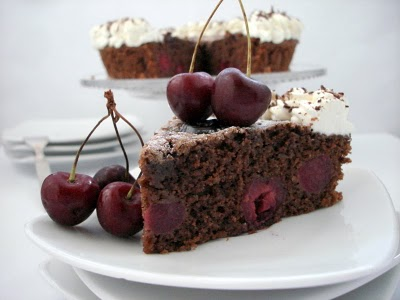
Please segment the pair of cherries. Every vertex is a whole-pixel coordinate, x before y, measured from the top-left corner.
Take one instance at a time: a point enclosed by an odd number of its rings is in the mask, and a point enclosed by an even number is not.
[[[70,173],[66,172],[56,172],[46,177],[41,186],[41,198],[43,206],[52,220],[59,224],[66,226],[74,226],[84,222],[96,209],[99,223],[107,232],[120,237],[129,237],[140,231],[143,226],[143,222],[141,206],[141,192],[138,183],[129,173],[129,163],[116,123],[121,119],[130,126],[137,135],[143,147],[143,140],[139,132],[124,116],[117,111],[112,91],[108,90],[103,94],[107,101],[107,115],[101,118],[82,143],[77,153]],[[113,165],[101,168],[93,177],[83,174],[76,173],[79,156],[83,148],[93,133],[103,121],[111,117],[116,134],[126,161],[126,168],[119,165]]]
[[[96,209],[99,222],[103,229],[116,236],[123,237],[129,237],[140,231],[143,227],[143,222],[141,206],[141,195],[140,188],[137,184],[132,190],[132,184],[135,184],[135,179],[126,170],[123,166],[117,165],[112,165],[101,168],[93,177],[83,174],[77,174],[73,182],[69,181],[70,173],[66,172],[57,172],[50,175],[44,180],[41,190],[41,197],[44,208],[53,221],[64,226],[74,226],[84,222]]]
[[[193,125],[210,117],[213,113],[222,124],[228,126],[249,126],[255,123],[264,113],[270,104],[271,98],[271,91],[267,86],[247,76],[239,70],[235,68],[226,68],[217,75],[215,79],[209,74],[204,72],[186,73],[178,74],[171,78],[167,86],[167,98],[171,109],[177,117],[186,123]]]

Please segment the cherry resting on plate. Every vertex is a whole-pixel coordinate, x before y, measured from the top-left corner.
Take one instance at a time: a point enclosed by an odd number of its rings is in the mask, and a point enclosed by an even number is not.
[[[239,70],[235,68],[226,68],[218,74],[215,80],[211,101],[212,110],[219,121],[225,125],[236,126],[249,126],[253,124],[262,116],[269,106],[271,99],[271,90],[265,85],[248,77]]]
[[[100,223],[104,230],[116,236],[123,237],[129,237],[140,231],[143,227],[143,222],[141,204],[141,193],[139,187],[134,187],[131,197],[127,196],[133,185],[125,182],[114,182],[109,184],[101,191],[97,204],[97,216]]]
[[[90,176],[76,173],[74,182],[69,181],[70,173],[66,172],[56,172],[56,173],[49,175],[43,182],[41,189],[41,195],[42,203],[46,211],[52,220],[62,225],[71,226],[77,225],[85,220],[91,215],[95,208],[100,190],[98,183]]]
[[[120,181],[125,182],[131,183],[133,184],[135,180],[133,176],[129,173],[126,172],[126,168],[120,165],[112,165],[104,167],[97,171],[93,177],[94,181],[95,179],[99,185],[100,189],[102,189],[107,185],[112,182]]]
[[[189,124],[195,124],[195,123],[206,119],[212,114],[211,103],[211,96],[214,80],[212,76],[204,72],[197,72],[193,73],[184,73],[178,74],[171,78],[167,86],[167,98],[171,109],[177,117],[178,117],[183,121]]]

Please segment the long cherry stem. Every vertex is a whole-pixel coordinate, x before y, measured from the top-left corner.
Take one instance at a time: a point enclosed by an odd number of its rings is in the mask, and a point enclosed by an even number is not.
[[[81,145],[76,154],[74,162],[71,169],[70,175],[68,181],[72,183],[75,181],[76,175],[76,170],[79,157],[82,151],[84,146],[87,142],[96,129],[97,129],[102,122],[110,116],[110,110],[107,115],[100,119],[100,120],[96,125],[90,132],[84,141]]]
[[[246,29],[247,39],[247,67],[246,74],[249,78],[251,74],[251,59],[252,55],[251,51],[251,40],[250,33],[249,29],[247,16],[243,5],[242,0],[238,0],[240,5],[244,20]]]
[[[136,134],[140,141],[142,148],[144,145],[144,143],[142,138],[139,132],[125,117],[118,112],[116,108],[115,107],[114,111],[116,115],[120,118],[134,130]]]
[[[109,101],[108,105],[109,113],[110,113],[113,120],[114,127],[116,131],[117,137],[119,141],[122,150],[127,163],[127,167],[126,168],[127,172],[129,172],[129,166],[127,156],[120,137],[116,124],[119,119],[122,119],[125,123],[129,125],[136,134],[140,141],[142,148],[144,145],[143,139],[136,127],[131,124],[122,114],[120,114],[116,108],[116,105],[114,101],[113,94],[111,90],[105,92],[105,96],[108,100]],[[126,199],[131,199],[135,186],[138,185],[138,180],[143,172],[140,172],[140,173],[136,179],[132,186],[128,192]]]
[[[125,179],[128,180],[129,176],[129,162],[124,145],[123,144],[119,133],[118,128],[116,123],[118,122],[119,118],[115,116],[114,110],[111,114],[111,117],[113,122],[113,126],[119,143],[121,149],[123,153],[126,165],[125,174]]]
[[[107,105],[107,109],[108,109],[112,119],[114,130],[116,134],[119,144],[124,156],[126,166],[125,171],[125,179],[128,180],[129,176],[129,161],[123,144],[118,130],[117,123],[119,121],[120,117],[115,113],[116,109],[116,103],[115,103],[113,94],[111,90],[109,90],[104,93],[104,97],[108,100]]]
[[[123,116],[117,111],[112,91],[110,89],[104,93],[104,96],[107,100],[107,105],[106,105],[108,113],[107,115],[100,119],[93,129],[90,132],[81,145],[76,154],[74,162],[71,169],[70,175],[68,181],[72,183],[76,180],[76,170],[79,158],[80,155],[84,147],[94,132],[100,125],[106,119],[111,116],[115,132],[126,161],[126,178],[128,178],[129,172],[129,161],[124,147],[117,127],[116,123],[121,119],[129,125],[134,131],[138,137],[143,148],[144,144],[143,140],[140,134],[136,128]],[[138,177],[132,186],[131,190],[128,193],[129,199],[132,195],[134,186],[138,184],[137,180],[141,175],[141,171]]]
[[[204,33],[211,20],[215,13],[216,12],[223,1],[224,0],[220,0],[216,7],[214,9],[209,17],[206,22],[202,30],[195,46],[194,52],[193,52],[191,64],[189,69],[189,73],[193,73],[195,64],[196,57],[198,49],[199,46]]]

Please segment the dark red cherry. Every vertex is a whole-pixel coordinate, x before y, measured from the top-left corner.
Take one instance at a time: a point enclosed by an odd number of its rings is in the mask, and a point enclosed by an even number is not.
[[[167,203],[161,203],[151,204],[145,212],[144,215],[144,219],[147,227],[146,229],[152,230],[154,234],[163,234],[171,232],[176,229],[182,224],[186,217],[185,210],[185,206],[180,202],[171,202]]]
[[[242,209],[246,222],[251,225],[255,225],[267,221],[273,217],[276,210],[284,201],[285,193],[280,180],[275,178],[270,180],[256,179],[247,186],[244,197],[242,201]]]
[[[333,173],[333,167],[331,159],[328,155],[320,155],[305,162],[301,165],[298,171],[299,182],[302,189],[307,192],[312,193],[320,193],[327,185],[330,181],[332,177]]]
[[[189,124],[195,124],[200,121],[207,119],[212,114],[211,103],[211,96],[214,80],[212,76],[204,72],[198,72],[194,73],[184,73],[178,74],[171,78],[167,86],[167,98],[171,109],[178,118]]]
[[[231,126],[249,126],[253,124],[262,116],[269,106],[271,99],[271,90],[265,85],[248,77],[239,70],[235,68],[226,68],[217,75],[214,86],[211,101],[212,109],[215,115],[223,124]]]
[[[103,228],[105,230],[113,235],[121,237],[129,237],[140,231],[143,227],[143,222],[141,206],[141,194],[139,188],[135,188],[131,197],[128,200],[127,195],[133,185],[125,182],[114,182],[109,184],[101,191],[97,205],[97,215],[99,222]]]
[[[111,165],[102,168],[96,172],[92,179],[96,180],[98,182],[100,189],[102,189],[107,185],[112,182],[120,181],[125,182],[131,183],[133,184],[135,180],[133,176],[129,173],[126,170],[126,168],[120,165]]]
[[[57,172],[46,177],[41,187],[41,197],[42,203],[46,211],[52,220],[62,225],[73,226],[82,222],[90,216],[96,207],[98,197],[100,190],[98,183],[90,176],[81,174],[76,174],[75,181],[70,183],[69,178],[70,174],[66,172]]]

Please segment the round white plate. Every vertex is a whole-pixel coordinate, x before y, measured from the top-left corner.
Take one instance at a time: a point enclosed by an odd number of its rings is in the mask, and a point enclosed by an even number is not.
[[[58,259],[75,267],[103,275],[139,282],[171,286],[212,289],[239,289],[243,290],[299,288],[333,284],[356,279],[377,272],[392,262],[398,248],[399,230],[398,221],[390,198],[385,188],[372,172],[361,169],[347,168],[345,172],[345,179],[338,185],[344,196],[343,201],[332,207],[304,215],[285,219],[267,229],[251,235],[246,235],[207,243],[190,252],[172,253],[165,255],[147,255],[143,253],[139,235],[129,240],[118,239],[104,232],[94,216],[81,225],[74,228],[66,228],[57,225],[46,216],[38,217],[27,224],[25,228],[28,237],[40,247]]]
[[[66,300],[96,300],[100,299],[79,279],[71,266],[67,265],[56,260],[47,260],[39,265],[39,272],[48,283],[57,290],[61,292]]]
[[[61,153],[71,153],[76,154],[81,145],[83,141],[79,143],[61,144],[57,144],[53,143],[49,144],[45,147],[44,152],[46,156],[53,155],[58,155]],[[82,151],[83,152],[97,151],[98,152],[102,151],[106,151],[114,147],[119,147],[119,140],[115,137],[111,139],[106,139],[96,142],[87,142],[84,147]],[[27,144],[23,143],[5,143],[4,146],[11,154],[11,156],[14,152],[15,156],[31,155],[34,153],[34,149]],[[140,142],[138,138],[132,130],[132,134],[127,134],[120,137],[124,145],[128,143],[133,143],[135,142],[139,144]]]
[[[97,118],[81,119],[46,119],[28,120],[20,124],[13,128],[5,129],[3,132],[2,138],[4,143],[24,143],[24,139],[31,136],[48,138],[49,143],[82,143],[87,136],[100,119],[101,117]],[[110,117],[102,122],[93,134],[89,141],[98,141],[115,137],[115,130]],[[129,133],[134,133],[130,126],[126,124],[123,120],[117,122],[118,129],[121,135],[125,135]],[[127,115],[124,117],[140,131],[142,124],[136,116]]]
[[[140,300],[144,299],[183,300],[189,299],[194,300],[214,299],[223,300],[239,300],[248,299],[255,300],[259,299],[278,300],[312,300],[331,299],[341,296],[340,300],[389,299],[394,291],[390,287],[400,269],[399,265],[388,271],[382,275],[374,274],[373,278],[369,277],[343,283],[325,286],[299,289],[277,290],[247,291],[211,290],[181,288],[160,286],[133,282],[101,275],[78,269],[54,259],[50,259],[40,264],[39,269],[42,275],[50,285],[61,292],[66,299],[73,300],[105,299],[112,300]]]
[[[111,148],[107,149],[103,149],[100,151],[86,152],[82,152],[79,157],[78,166],[80,162],[83,163],[106,160],[118,158],[123,158],[123,153],[120,147],[118,146]],[[46,156],[46,160],[51,164],[72,164],[74,162],[76,153],[69,153],[71,154],[66,154],[50,155]],[[35,164],[35,156],[31,155],[15,156],[9,155],[10,160],[17,164]],[[127,152],[128,158],[135,156],[136,158],[136,154],[140,152],[141,148],[140,143],[133,142],[135,143],[124,144],[125,151]]]
[[[219,290],[184,288],[171,287],[134,282],[102,275],[86,271],[82,269],[74,268],[75,272],[88,288],[101,299],[116,300],[162,299],[165,300],[184,300],[188,299],[193,300],[215,299],[222,300],[241,300],[245,299],[258,300],[262,300],[266,299],[271,300],[310,300],[333,299],[340,296],[344,299],[389,299],[382,296],[391,292],[385,290],[385,285],[389,284],[391,273],[389,266],[388,268],[372,275],[341,283],[316,287],[274,290]],[[393,260],[391,267],[400,268]],[[351,295],[344,295],[352,291]]]

